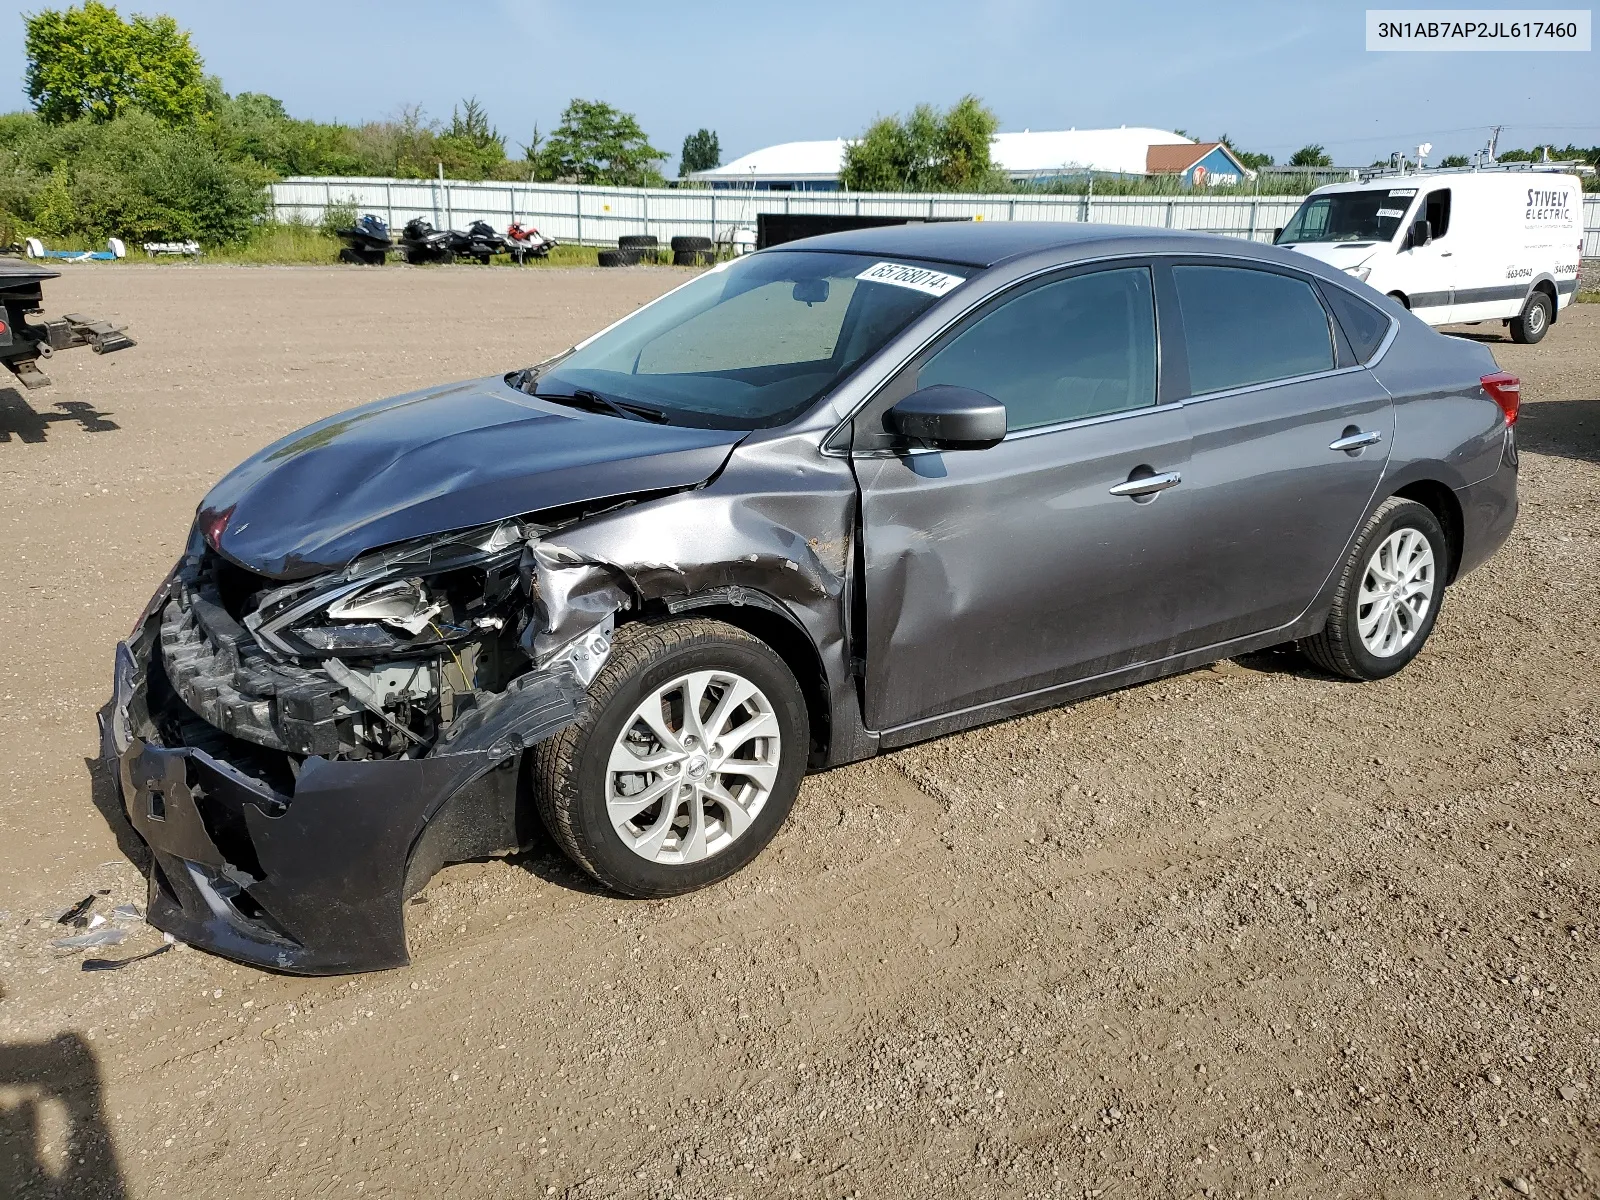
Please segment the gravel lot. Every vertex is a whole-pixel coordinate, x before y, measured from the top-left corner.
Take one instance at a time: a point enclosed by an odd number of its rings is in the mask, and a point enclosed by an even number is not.
[[[1522,522],[1505,550],[1450,593],[1429,650],[1397,679],[1363,687],[1318,676],[1287,655],[1261,654],[810,778],[789,825],[757,864],[729,883],[684,899],[639,904],[598,894],[551,852],[447,869],[409,911],[414,967],[345,981],[277,978],[183,948],[112,974],[83,974],[78,953],[50,949],[60,909],[101,888],[100,911],[144,893],[102,812],[112,793],[91,766],[114,647],[179,549],[194,505],[213,479],[265,441],[340,408],[431,382],[511,368],[572,342],[683,277],[672,270],[260,269],[71,266],[47,289],[48,308],[128,318],[139,347],[104,359],[78,350],[49,363],[56,387],[26,396],[0,388],[0,596],[8,647],[0,675],[0,1195],[741,1197],[1594,1196],[1600,1193],[1600,538],[1600,305],[1570,310],[1540,347],[1513,346],[1494,325],[1474,330],[1524,382]],[[159,935],[137,928],[111,957],[158,946]]]

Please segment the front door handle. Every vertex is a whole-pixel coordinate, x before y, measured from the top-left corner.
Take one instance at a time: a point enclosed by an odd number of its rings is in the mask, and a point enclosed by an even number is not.
[[[1330,450],[1347,452],[1358,450],[1364,447],[1380,443],[1384,435],[1379,431],[1357,431],[1346,434],[1328,445]]]
[[[1109,490],[1113,496],[1137,498],[1151,496],[1181,483],[1181,475],[1177,472],[1144,475],[1134,478],[1129,478],[1126,482],[1112,486]]]

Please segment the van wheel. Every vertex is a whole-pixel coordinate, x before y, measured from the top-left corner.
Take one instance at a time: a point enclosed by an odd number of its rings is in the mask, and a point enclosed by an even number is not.
[[[1406,296],[1399,292],[1392,292],[1387,295],[1402,307],[1409,311],[1411,306]]]
[[[1520,315],[1510,322],[1510,330],[1513,341],[1522,344],[1534,344],[1542,340],[1548,329],[1552,313],[1550,300],[1546,293],[1536,290],[1529,297]]]
[[[567,856],[601,883],[630,898],[665,897],[700,888],[730,876],[759,854],[785,820],[798,792],[809,754],[809,721],[803,694],[787,665],[770,647],[739,628],[704,618],[625,626],[617,633],[609,659],[588,690],[582,717],[534,750],[534,797],[548,830]]]

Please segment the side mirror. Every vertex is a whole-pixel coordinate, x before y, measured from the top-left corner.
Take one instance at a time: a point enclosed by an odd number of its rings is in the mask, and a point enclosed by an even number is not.
[[[886,423],[891,431],[904,437],[923,441],[938,449],[983,449],[994,445],[1005,439],[1007,415],[1004,405],[990,396],[972,389],[951,385],[939,384],[920,389],[900,401],[886,413]]]
[[[1273,232],[1272,244],[1277,244],[1280,240],[1283,233],[1283,227],[1276,227]]]
[[[1411,244],[1413,248],[1427,245],[1432,239],[1431,223],[1425,219],[1418,219],[1413,224],[1411,232]]]

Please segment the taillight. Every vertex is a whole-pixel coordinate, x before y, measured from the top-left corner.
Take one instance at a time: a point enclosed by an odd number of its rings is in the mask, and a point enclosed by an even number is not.
[[[1497,372],[1481,377],[1480,382],[1484,389],[1503,411],[1506,424],[1511,426],[1517,421],[1520,408],[1520,381],[1518,377],[1506,372]]]

